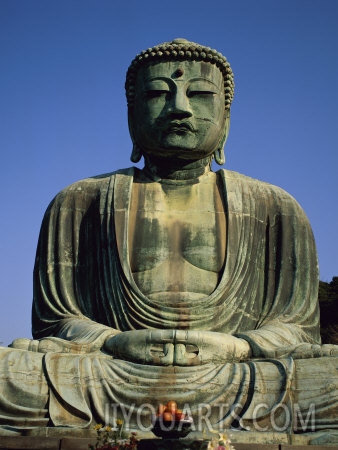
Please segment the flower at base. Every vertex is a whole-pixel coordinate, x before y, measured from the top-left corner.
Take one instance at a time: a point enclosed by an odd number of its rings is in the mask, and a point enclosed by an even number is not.
[[[209,442],[208,446],[208,450],[235,450],[235,449],[231,444],[231,442],[229,438],[226,433],[218,433],[218,437],[214,436],[210,442]]]
[[[122,431],[123,425],[123,420],[116,420],[117,428],[112,428],[111,426],[107,426],[103,427],[103,425],[99,424],[94,427],[97,433],[97,440],[95,445],[89,444],[89,450],[136,450],[138,441],[135,431],[130,433],[129,437],[127,437],[126,433]]]

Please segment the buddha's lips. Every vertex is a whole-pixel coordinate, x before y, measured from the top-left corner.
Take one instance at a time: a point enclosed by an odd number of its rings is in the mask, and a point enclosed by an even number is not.
[[[194,132],[196,131],[192,124],[189,122],[173,121],[175,122],[170,122],[166,128],[166,131],[170,133],[181,132]]]

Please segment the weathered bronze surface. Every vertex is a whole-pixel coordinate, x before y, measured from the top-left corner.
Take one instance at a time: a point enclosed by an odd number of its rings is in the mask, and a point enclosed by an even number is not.
[[[226,59],[216,51],[179,39],[153,48],[137,56],[129,68],[126,85],[129,126],[133,144],[132,161],[144,160],[144,169],[131,168],[77,182],[60,192],[50,204],[43,219],[34,269],[33,341],[17,340],[7,349],[3,348],[0,368],[5,382],[1,384],[0,409],[1,423],[14,428],[44,426],[89,427],[98,422],[108,422],[117,415],[136,428],[150,426],[151,413],[158,403],[174,399],[193,416],[197,429],[237,427],[260,431],[304,432],[338,428],[338,405],[337,346],[320,344],[317,292],[318,282],[316,250],[312,232],[306,216],[296,201],[280,188],[228,170],[211,171],[211,160],[224,164],[224,145],[228,136],[233,86],[232,71]]]

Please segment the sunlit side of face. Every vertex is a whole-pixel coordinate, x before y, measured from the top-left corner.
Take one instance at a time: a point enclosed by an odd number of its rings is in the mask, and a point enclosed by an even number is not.
[[[218,147],[224,134],[226,113],[225,114],[224,83],[222,74],[216,66],[210,63],[193,61],[168,61],[146,66],[139,70],[136,82],[135,106],[129,118],[134,141],[144,154],[193,160],[200,159],[212,154]]]

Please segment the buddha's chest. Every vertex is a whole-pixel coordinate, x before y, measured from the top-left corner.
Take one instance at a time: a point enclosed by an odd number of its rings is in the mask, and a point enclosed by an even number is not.
[[[161,265],[166,267],[175,266],[175,273],[180,267],[183,271],[187,270],[186,265],[213,272],[219,272],[223,267],[225,255],[226,229],[225,214],[221,197],[215,184],[211,182],[205,184],[189,186],[174,186],[164,187],[157,183],[135,185],[130,211],[129,239],[130,259],[132,272],[140,272],[150,270]]]

